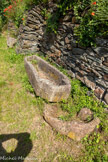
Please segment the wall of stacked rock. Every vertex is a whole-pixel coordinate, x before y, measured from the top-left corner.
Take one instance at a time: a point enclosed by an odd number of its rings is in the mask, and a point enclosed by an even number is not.
[[[28,12],[27,19],[25,25],[22,24],[19,29],[19,33],[16,51],[23,54],[30,53],[37,53],[41,52],[45,53],[49,57],[58,64],[66,68],[71,76],[76,78],[80,80],[86,85],[93,90],[96,96],[101,100],[108,104],[108,39],[97,38],[96,42],[97,46],[96,47],[84,48],[80,46],[80,45],[76,43],[76,39],[74,33],[74,27],[78,25],[79,24],[75,24],[75,20],[71,10],[68,13],[64,18],[60,21],[57,34],[51,33],[47,33],[46,30],[46,21],[44,17],[42,15],[43,7],[41,6],[37,6],[32,8],[33,9]],[[55,8],[57,7],[51,4],[49,7],[50,12],[54,12]]]

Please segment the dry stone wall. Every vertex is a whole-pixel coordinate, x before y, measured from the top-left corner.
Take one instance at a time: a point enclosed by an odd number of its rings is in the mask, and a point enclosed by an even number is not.
[[[75,20],[71,10],[70,12],[69,10],[68,15],[67,15],[62,19],[60,21],[59,25],[58,32],[56,35],[53,33],[46,33],[46,21],[42,14],[41,15],[43,8],[42,6],[37,6],[28,12],[26,24],[20,26],[17,47],[17,53],[23,53],[21,54],[42,52],[46,54],[53,60],[58,64],[66,68],[71,76],[76,78],[80,80],[90,88],[92,89],[97,97],[98,98],[108,104],[108,39],[103,39],[97,38],[96,43],[97,43],[97,47],[84,48],[80,46],[80,45],[76,43],[76,38],[74,34],[74,27],[79,25],[75,24]],[[49,8],[50,12],[54,12],[55,8],[57,7],[53,4],[49,4]]]

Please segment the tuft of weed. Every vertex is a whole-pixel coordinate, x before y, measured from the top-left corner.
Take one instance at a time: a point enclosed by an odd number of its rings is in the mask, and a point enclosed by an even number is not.
[[[23,86],[24,88],[31,93],[34,93],[34,90],[32,86],[29,81],[27,74],[26,73],[22,76],[22,80]]]
[[[91,96],[88,96],[87,93],[89,89],[80,82],[79,80],[74,79],[72,80],[71,81],[71,92],[70,96],[67,101],[62,101],[61,104],[62,109],[69,112],[69,114],[73,115],[72,116],[76,114],[74,113],[78,113],[83,107],[86,107],[92,110],[98,117],[102,117],[102,119],[104,114],[103,113],[105,105],[96,100],[93,94],[93,92]]]
[[[0,88],[1,88],[6,85],[6,81],[0,79]]]
[[[108,145],[102,138],[100,133],[94,133],[89,137],[85,137],[82,141],[82,142],[85,146],[85,150],[83,150],[83,151],[85,155],[82,160],[88,162],[98,162],[103,161],[101,162],[106,162],[108,161],[108,157],[106,153],[105,155],[106,147],[108,147]]]
[[[23,63],[22,62],[24,58],[24,56],[22,55],[17,55],[14,51],[13,49],[8,49],[9,53],[9,54],[5,56],[6,61],[13,64],[19,63]]]

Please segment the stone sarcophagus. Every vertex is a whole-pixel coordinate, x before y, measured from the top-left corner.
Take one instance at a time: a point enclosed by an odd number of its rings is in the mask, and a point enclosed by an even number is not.
[[[66,100],[68,98],[71,91],[71,86],[70,81],[67,77],[54,67],[47,62],[42,59],[39,57],[35,55],[31,56],[29,56],[25,57],[25,68],[29,78],[29,80],[37,96],[39,96],[51,102],[58,102],[64,99]]]

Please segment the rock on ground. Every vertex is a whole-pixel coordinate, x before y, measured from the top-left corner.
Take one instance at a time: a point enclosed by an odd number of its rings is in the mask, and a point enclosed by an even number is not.
[[[10,37],[12,36],[7,36],[7,46],[10,48],[14,47],[15,43],[16,45],[17,39]]]
[[[89,120],[89,121],[93,119],[93,113],[90,109],[86,108],[82,108],[78,114],[78,118],[80,118],[80,120],[85,121]]]
[[[49,105],[46,105],[45,107],[44,114],[44,118],[49,124],[51,126],[58,132],[69,137],[70,138],[76,141],[80,141],[81,139],[87,135],[90,135],[96,128],[96,127],[100,122],[99,118],[96,118],[91,121],[92,122],[85,123],[81,121],[74,120],[70,121],[63,121],[58,119],[56,115],[57,109],[57,107]]]

